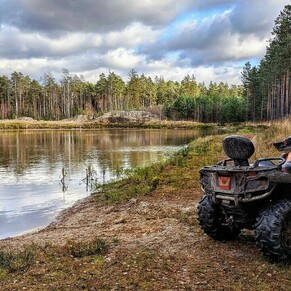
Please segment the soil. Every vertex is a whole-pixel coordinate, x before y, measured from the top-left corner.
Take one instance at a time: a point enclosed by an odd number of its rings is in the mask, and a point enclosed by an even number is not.
[[[177,238],[188,233],[190,239],[193,241],[193,234],[189,229],[192,225],[184,225],[176,218],[183,213],[187,213],[192,216],[196,211],[196,204],[193,199],[183,199],[167,200],[162,198],[152,197],[132,198],[130,201],[115,205],[98,205],[93,197],[89,197],[76,203],[73,207],[65,210],[47,227],[38,231],[27,233],[21,236],[5,239],[0,241],[1,250],[7,247],[11,248],[15,247],[17,248],[34,243],[41,245],[48,243],[59,244],[64,244],[70,239],[89,240],[94,237],[117,238],[122,241],[123,247],[127,245],[143,244],[147,246],[162,244],[172,244],[173,239],[177,236]]]
[[[288,290],[290,273],[285,273],[287,267],[283,267],[270,264],[261,256],[255,245],[253,234],[249,232],[242,233],[236,241],[224,243],[217,242],[204,235],[197,224],[196,211],[199,193],[194,194],[190,190],[181,195],[158,193],[152,196],[145,196],[115,205],[99,205],[93,197],[87,198],[61,213],[56,221],[42,230],[17,237],[0,241],[0,248],[19,248],[33,243],[42,245],[49,244],[61,245],[72,239],[84,241],[99,237],[109,240],[118,240],[118,244],[112,246],[105,256],[106,267],[99,279],[94,281],[94,286],[85,290],[231,290],[284,290]],[[61,290],[78,290],[83,289],[75,282],[75,287]],[[47,290],[60,290],[55,287]]]

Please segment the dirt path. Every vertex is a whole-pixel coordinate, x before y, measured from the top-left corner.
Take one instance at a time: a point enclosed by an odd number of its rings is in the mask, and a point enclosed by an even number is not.
[[[223,243],[213,241],[202,233],[196,221],[196,202],[189,196],[182,199],[166,199],[160,196],[154,197],[145,196],[139,199],[135,199],[113,206],[98,206],[93,198],[88,198],[62,213],[57,220],[48,227],[38,232],[0,241],[0,247],[18,248],[24,245],[34,243],[42,245],[49,243],[60,245],[71,239],[84,241],[99,237],[111,240],[117,239],[119,243],[106,254],[106,270],[102,275],[100,280],[90,290],[115,290],[122,289],[135,290],[134,286],[138,286],[137,290],[263,290],[271,290],[278,287],[277,277],[281,277],[279,286],[290,286],[288,275],[284,273],[284,269],[267,263],[256,248],[252,234],[247,232],[242,234],[235,242]],[[271,289],[264,289],[267,285]]]
[[[95,237],[116,238],[126,244],[139,244],[152,245],[164,243],[170,243],[178,237],[188,232],[191,226],[180,222],[183,215],[189,217],[194,216],[196,212],[196,203],[192,201],[187,201],[173,200],[169,201],[150,197],[140,199],[132,199],[128,202],[112,206],[98,206],[92,197],[81,201],[72,207],[62,212],[56,220],[49,226],[39,231],[26,234],[18,237],[1,240],[0,245],[2,249],[6,247],[19,247],[33,243],[44,245],[45,243],[62,244],[71,239],[88,240]]]

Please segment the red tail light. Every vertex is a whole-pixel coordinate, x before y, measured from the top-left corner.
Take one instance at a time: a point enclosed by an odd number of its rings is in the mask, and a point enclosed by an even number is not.
[[[225,190],[230,190],[231,180],[232,179],[228,176],[218,176],[218,182],[220,189]]]

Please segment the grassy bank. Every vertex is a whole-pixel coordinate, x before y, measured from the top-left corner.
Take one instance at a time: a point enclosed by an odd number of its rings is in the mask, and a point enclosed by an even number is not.
[[[88,121],[69,120],[53,121],[20,120],[15,119],[13,120],[0,120],[0,129],[7,130],[17,130],[40,129],[87,129],[110,128],[151,128],[155,129],[166,128],[186,128],[190,129],[201,128],[212,128],[216,126],[215,124],[204,124],[196,122],[186,121],[169,121],[163,120],[159,121],[155,120],[149,121],[138,121],[134,122],[130,121],[116,122],[111,122],[107,120],[101,121],[88,120]]]
[[[198,139],[189,144],[189,146],[180,151],[165,162],[133,170],[128,178],[107,185],[103,185],[96,196],[99,199],[113,203],[123,201],[141,195],[151,195],[158,187],[162,187],[167,192],[170,184],[172,191],[180,191],[190,187],[195,193],[200,191],[199,176],[199,169],[204,166],[214,164],[226,157],[223,151],[221,142],[225,135],[220,136],[210,136]],[[255,148],[255,152],[251,158],[250,162],[263,157],[277,157],[281,154],[272,146],[273,142],[282,140],[289,136],[290,132],[291,121],[286,121],[282,122],[274,122],[269,124],[256,126],[252,125],[243,127],[239,127],[236,134],[245,136],[253,141]]]
[[[221,147],[222,136],[209,136],[197,140],[164,163],[135,170],[123,180],[103,186],[92,198],[96,214],[100,213],[101,207],[111,214],[117,213],[117,218],[111,227],[116,231],[106,235],[94,237],[85,241],[78,237],[63,244],[32,245],[12,252],[8,250],[0,252],[0,288],[4,290],[19,290],[25,288],[29,290],[232,290],[290,290],[291,269],[287,266],[283,266],[269,263],[259,252],[251,232],[244,232],[234,241],[225,243],[214,241],[203,234],[197,223],[196,205],[201,195],[199,183],[199,170],[202,166],[213,164],[225,157]],[[239,133],[251,139],[257,148],[253,159],[265,156],[278,156],[271,143],[289,135],[290,122],[280,123],[270,124],[270,129],[257,131],[243,128]],[[136,226],[136,220],[143,218],[145,223]],[[121,230],[126,225],[128,233],[123,237]],[[64,232],[68,226],[62,224],[59,230]],[[101,225],[105,230],[110,224],[105,222]]]

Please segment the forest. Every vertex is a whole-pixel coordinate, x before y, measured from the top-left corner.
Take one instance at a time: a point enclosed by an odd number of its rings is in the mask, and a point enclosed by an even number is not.
[[[20,72],[14,72],[9,76],[0,76],[0,119],[11,119],[25,116],[40,120],[59,120],[73,117],[80,114],[84,114],[95,117],[107,112],[117,110],[146,110],[161,114],[165,118],[176,120],[191,120],[201,122],[208,122],[223,123],[249,121],[265,121],[283,118],[291,115],[291,91],[290,87],[291,79],[291,5],[286,5],[277,18],[272,33],[272,37],[269,41],[265,55],[261,60],[258,66],[252,66],[249,61],[244,66],[241,77],[243,85],[233,85],[212,82],[207,86],[203,83],[197,83],[195,76],[186,75],[181,82],[167,81],[161,76],[157,76],[153,79],[132,69],[128,74],[128,79],[125,81],[114,72],[109,71],[107,75],[102,73],[96,83],[87,82],[84,77],[71,74],[68,69],[62,69],[62,77],[58,82],[50,72],[46,73],[37,80],[24,75]]]
[[[244,88],[244,97],[246,101],[246,105],[247,119],[252,121],[265,120],[275,120],[290,116],[291,112],[291,82],[290,78],[291,64],[291,5],[286,5],[277,18],[272,33],[272,37],[269,41],[265,55],[261,60],[258,66],[252,67],[248,61],[242,71],[242,80]]]
[[[70,118],[77,115],[84,114],[95,117],[107,112],[117,110],[147,110],[171,119],[196,120],[202,122],[229,122],[237,120],[244,121],[244,102],[242,86],[233,85],[210,83],[208,88],[203,84],[197,84],[194,76],[185,76],[181,82],[166,81],[161,77],[157,77],[153,80],[143,74],[139,75],[133,70],[129,73],[128,82],[124,82],[121,77],[112,72],[107,75],[101,74],[99,80],[94,84],[85,81],[82,76],[72,75],[64,68],[62,78],[58,83],[50,72],[43,75],[39,81],[33,80],[19,72],[12,73],[10,79],[6,76],[0,77],[0,119],[9,119],[23,116],[46,120],[57,120]],[[234,111],[235,107],[241,110]],[[222,115],[225,120],[220,120]]]

